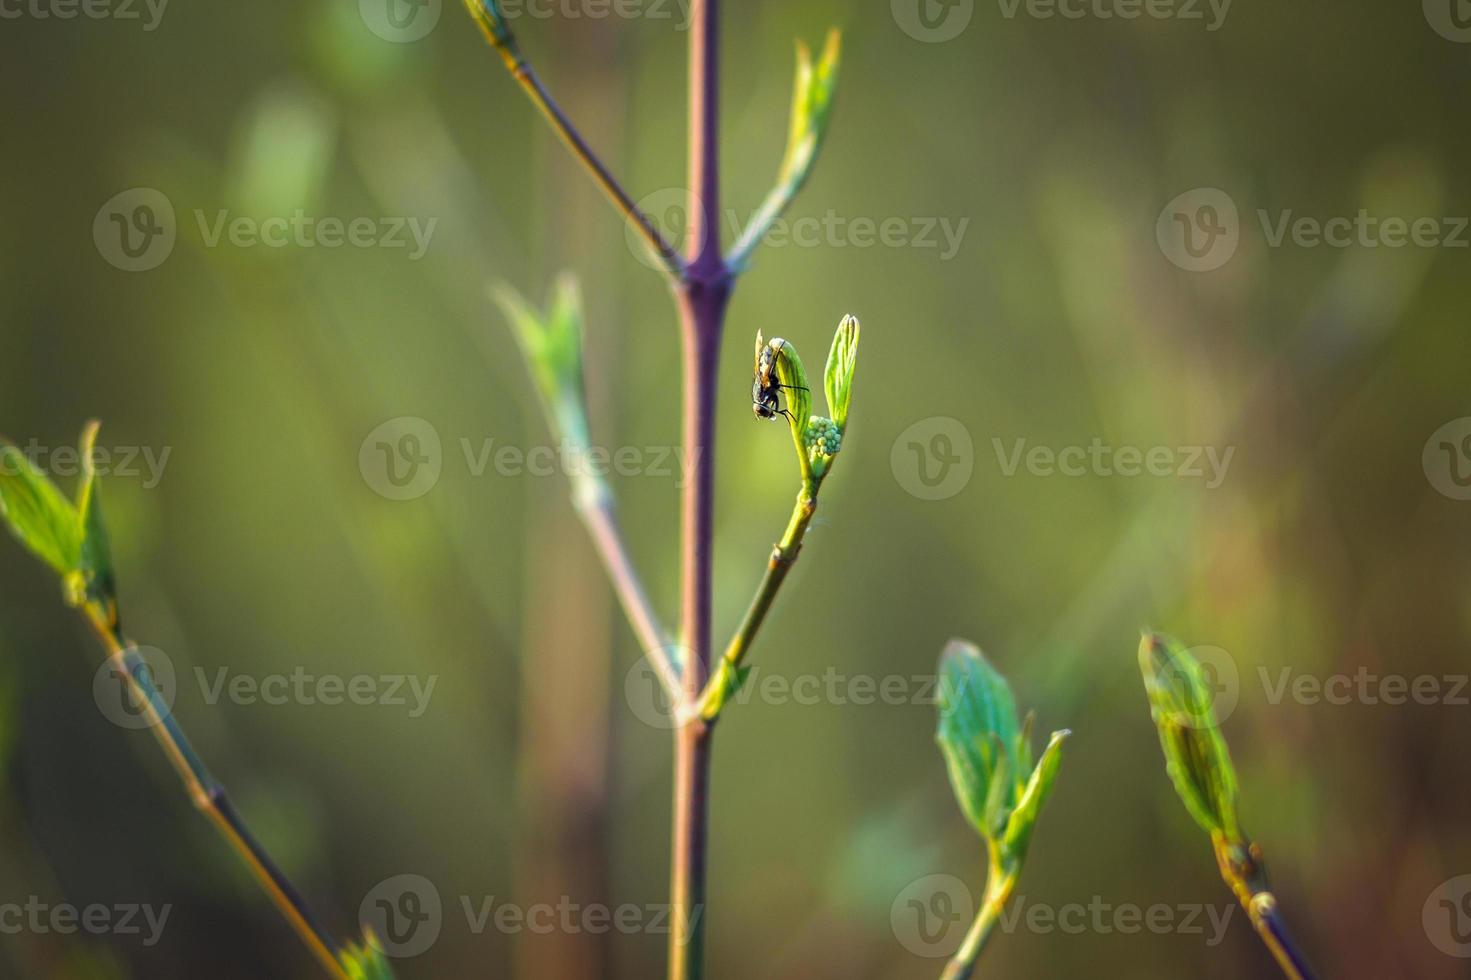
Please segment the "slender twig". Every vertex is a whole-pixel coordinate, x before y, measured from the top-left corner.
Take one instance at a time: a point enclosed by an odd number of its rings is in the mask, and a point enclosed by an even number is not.
[[[634,567],[617,523],[611,495],[606,486],[599,482],[575,488],[573,495],[574,505],[588,531],[631,626],[673,706],[677,716],[686,699],[680,676],[681,664],[671,655],[673,644],[660,620]]]
[[[789,571],[798,558],[804,538],[817,507],[817,483],[809,478],[799,493],[787,528],[780,542],[774,547],[764,575],[736,633],[723,654],[721,668],[712,675],[697,703],[698,712],[708,717],[721,695],[723,678],[734,674],[742,664]]]
[[[1000,916],[1016,885],[1017,870],[1005,868],[996,853],[993,844],[991,864],[982,905],[960,947],[948,963],[939,980],[969,980]]]
[[[487,40],[501,55],[508,70],[552,126],[575,157],[581,162],[618,210],[658,256],[665,272],[676,281],[683,278],[685,271],[684,264],[677,250],[667,241],[649,216],[641,210],[552,97],[507,30],[503,29],[498,33],[477,17]]]
[[[115,675],[126,680],[132,697],[142,706],[145,720],[181,779],[192,802],[216,827],[242,859],[280,911],[330,976],[343,980],[351,980],[341,962],[339,945],[314,917],[302,896],[249,830],[220,783],[209,772],[160,696],[147,664],[134,644],[119,631],[111,614],[88,604],[85,608],[87,619],[108,651]]]
[[[1224,835],[1213,834],[1213,843],[1222,877],[1247,912],[1255,930],[1288,980],[1315,980],[1315,976],[1304,955],[1288,930],[1275,897],[1266,885],[1266,877],[1260,848],[1253,843],[1231,842]]]

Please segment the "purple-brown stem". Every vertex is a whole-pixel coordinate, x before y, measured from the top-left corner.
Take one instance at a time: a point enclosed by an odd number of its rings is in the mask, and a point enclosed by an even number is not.
[[[710,670],[714,495],[714,430],[719,350],[732,279],[720,247],[718,0],[694,0],[691,11],[689,74],[689,239],[685,280],[677,287],[684,351],[683,442],[695,469],[682,494],[681,587],[681,639],[685,649],[684,681],[688,704],[697,701]],[[668,966],[668,980],[698,980],[703,976],[712,728],[697,717],[684,721],[676,731],[671,885],[672,919]]]

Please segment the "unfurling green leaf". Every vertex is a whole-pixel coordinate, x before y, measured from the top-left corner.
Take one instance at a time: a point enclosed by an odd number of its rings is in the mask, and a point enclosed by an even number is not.
[[[940,716],[936,738],[944,756],[958,803],[974,826],[995,848],[997,857],[1009,867],[1017,867],[1025,855],[1036,820],[1049,795],[1061,760],[1061,745],[1069,732],[1055,731],[1037,766],[1033,768],[1030,742],[1031,715],[1020,726],[1010,686],[975,646],[956,639],[949,644],[941,657]]]
[[[850,402],[860,328],[859,320],[850,314],[843,318],[833,340],[825,370],[824,387],[830,413],[840,433],[846,428]]]
[[[380,952],[375,944],[373,935],[369,933],[362,944],[349,943],[340,955],[344,970],[351,980],[394,980],[394,976],[386,957]]]
[[[1212,705],[1213,690],[1197,660],[1172,639],[1146,630],[1138,650],[1139,663],[1165,759],[1167,772],[1187,810],[1205,830],[1233,841],[1240,837],[1237,809],[1238,785],[1227,744],[1217,722]]]
[[[1031,834],[1039,814],[1048,797],[1061,762],[1061,744],[1071,734],[1066,729],[1053,733],[1043,753],[1007,822],[1002,841],[1002,850],[1016,859],[1024,856],[1029,845]],[[1024,733],[1022,745],[1026,745]]]
[[[821,57],[815,64],[810,49],[802,41],[797,44],[797,69],[787,143],[776,186],[769,193],[758,212],[731,250],[730,264],[737,272],[744,268],[756,246],[790,204],[810,176],[817,156],[825,139],[834,101],[841,51],[841,33],[835,29],[829,32]]]
[[[65,576],[77,570],[82,546],[81,525],[76,507],[18,448],[7,442],[0,442],[0,512],[10,532],[25,546],[60,574]]]
[[[832,28],[828,34],[820,60],[814,65],[811,51],[805,42],[797,43],[797,69],[786,153],[781,167],[780,184],[790,186],[792,196],[800,189],[810,175],[815,158],[825,139],[834,99],[841,53],[841,31]]]
[[[575,276],[564,274],[558,278],[547,312],[543,314],[532,307],[519,292],[505,284],[497,284],[491,292],[512,326],[513,333],[530,369],[543,407],[554,433],[574,449],[585,449],[590,442],[584,395],[582,350],[583,316],[580,292]]]
[[[1001,831],[1017,797],[1015,755],[1018,740],[1018,724],[1013,696],[1004,678],[994,669],[977,647],[956,639],[949,644],[941,657],[940,710],[936,739],[945,758],[956,797],[964,813],[984,836],[994,837]]]
[[[109,537],[103,518],[99,496],[94,449],[99,423],[95,420],[87,424],[82,436],[81,451],[83,474],[77,501],[81,539],[77,570],[80,574],[85,598],[109,612],[109,618],[115,616],[116,589],[114,568]]]

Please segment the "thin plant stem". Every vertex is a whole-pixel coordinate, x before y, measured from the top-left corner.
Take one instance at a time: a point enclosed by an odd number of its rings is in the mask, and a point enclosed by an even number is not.
[[[962,944],[947,965],[939,980],[969,980],[1000,916],[1016,885],[1018,871],[1014,868],[1007,869],[993,849],[984,900]]]
[[[739,668],[747,655],[787,575],[799,556],[803,540],[817,508],[817,483],[809,478],[804,484],[798,495],[788,526],[780,542],[774,547],[762,579],[737,631],[722,656],[722,668],[707,684],[697,704],[702,714],[720,694],[720,675]]]
[[[1223,833],[1213,833],[1212,840],[1221,875],[1249,916],[1255,930],[1288,980],[1316,980],[1305,956],[1289,932],[1275,897],[1267,887],[1261,850],[1255,843],[1231,842]]]
[[[683,489],[681,504],[681,635],[686,654],[684,677],[687,704],[693,704],[706,684],[710,666],[714,490],[714,428],[720,343],[731,287],[731,273],[721,253],[719,230],[719,0],[693,0],[690,12],[689,49],[689,252],[685,279],[678,290],[684,352],[683,439],[687,459],[693,461],[694,473]],[[710,774],[713,728],[697,715],[685,715],[675,731],[673,838],[671,860],[672,921],[668,959],[668,980],[700,980],[704,975]]]
[[[587,529],[625,613],[658,678],[677,713],[686,700],[680,676],[681,665],[671,654],[673,645],[654,608],[632,562],[618,525],[610,491],[600,483],[574,488],[574,506]]]
[[[166,707],[152,679],[151,672],[135,644],[119,631],[112,616],[90,604],[85,607],[86,617],[107,650],[116,676],[124,678],[135,701],[143,706],[144,718],[174,769],[181,778],[192,802],[212,823],[242,859],[285,918],[329,975],[340,980],[351,980],[341,962],[339,945],[317,920],[298,891],[250,831],[220,783],[211,774],[192,747],[177,721]]]
[[[491,45],[500,53],[509,72],[548,121],[575,157],[580,161],[617,209],[659,257],[663,270],[675,281],[682,279],[685,271],[683,262],[677,250],[664,238],[651,218],[641,210],[552,97],[513,39],[498,37],[482,23],[482,29]]]

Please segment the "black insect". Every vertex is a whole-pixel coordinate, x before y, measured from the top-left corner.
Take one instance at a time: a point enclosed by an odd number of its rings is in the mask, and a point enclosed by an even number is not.
[[[804,388],[780,384],[777,378],[776,361],[785,342],[780,338],[773,338],[769,343],[763,344],[761,335],[758,331],[755,358],[755,368],[752,389],[753,412],[757,419],[774,420],[780,414],[792,419],[791,413],[780,405],[778,394],[781,389],[808,391]]]

